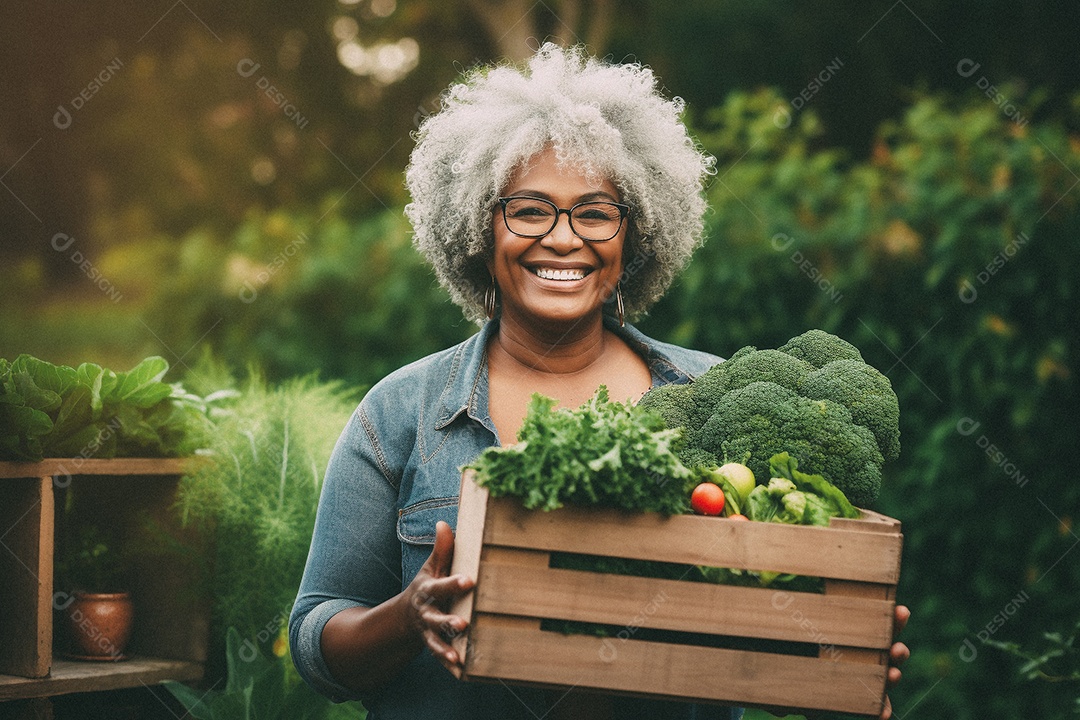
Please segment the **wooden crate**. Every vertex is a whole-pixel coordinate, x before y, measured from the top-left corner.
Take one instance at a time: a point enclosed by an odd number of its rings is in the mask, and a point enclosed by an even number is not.
[[[476,591],[459,600],[451,611],[470,621],[468,632],[455,639],[455,647],[464,657],[466,679],[600,690],[635,695],[790,710],[824,710],[871,716],[880,714],[884,697],[902,542],[899,521],[864,510],[861,519],[833,519],[831,527],[797,526],[685,515],[669,517],[597,509],[565,508],[551,512],[525,511],[517,498],[491,499],[467,470],[462,479],[453,571],[477,578]],[[552,551],[710,566],[775,571],[825,578],[825,594],[606,574],[549,567]],[[684,643],[687,636],[668,633],[662,642],[640,636],[659,630],[692,633],[761,641],[752,650]],[[605,624],[622,628],[614,636],[569,635],[540,628],[545,618]],[[790,654],[791,643],[814,650],[816,655]]]

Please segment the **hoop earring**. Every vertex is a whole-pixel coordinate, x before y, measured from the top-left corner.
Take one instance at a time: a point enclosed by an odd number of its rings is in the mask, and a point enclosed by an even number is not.
[[[491,278],[491,282],[485,291],[484,295],[485,311],[487,319],[490,320],[494,318],[496,307],[496,285],[494,276],[492,274]]]
[[[621,283],[616,286],[616,307],[617,317],[620,327],[625,327],[624,316],[624,305],[621,290]]]

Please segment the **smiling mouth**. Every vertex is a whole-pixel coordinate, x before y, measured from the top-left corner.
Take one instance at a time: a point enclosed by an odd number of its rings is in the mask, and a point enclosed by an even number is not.
[[[591,273],[592,269],[577,268],[557,269],[542,267],[530,267],[528,270],[542,279],[561,281],[575,281],[584,279],[587,275]]]

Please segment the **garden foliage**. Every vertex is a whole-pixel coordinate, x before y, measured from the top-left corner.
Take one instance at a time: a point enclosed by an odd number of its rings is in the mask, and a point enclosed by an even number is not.
[[[904,522],[905,548],[898,600],[911,606],[914,618],[902,637],[914,651],[892,700],[902,713],[923,699],[917,711],[939,717],[1059,717],[1071,707],[1077,684],[1023,684],[1016,663],[983,639],[1036,643],[1043,632],[1073,626],[1079,614],[1080,574],[1073,523],[1080,496],[1071,461],[1080,428],[1076,375],[1080,364],[1080,281],[1080,191],[1077,140],[1055,121],[1016,126],[983,96],[959,104],[932,97],[918,98],[901,119],[881,127],[869,159],[860,162],[818,145],[816,119],[805,111],[786,129],[771,120],[782,99],[764,92],[733,95],[707,118],[698,138],[718,159],[718,173],[709,189],[708,240],[675,286],[641,326],[658,337],[725,355],[746,344],[770,347],[810,327],[820,327],[849,341],[889,377],[899,399],[903,452],[885,471],[877,509]],[[1022,592],[1029,601],[1012,603]]]

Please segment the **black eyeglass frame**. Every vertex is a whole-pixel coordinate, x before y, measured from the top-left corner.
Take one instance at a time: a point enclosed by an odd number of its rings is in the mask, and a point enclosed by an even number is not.
[[[630,205],[607,200],[591,200],[578,203],[568,209],[559,207],[552,202],[543,198],[531,196],[509,196],[496,198],[501,207],[504,224],[508,231],[520,237],[533,238],[541,238],[552,232],[558,223],[559,217],[563,212],[567,215],[570,228],[574,235],[587,242],[607,242],[614,238],[620,231],[631,209]],[[530,200],[543,202],[556,210],[551,226],[542,233],[532,234],[525,234],[517,232],[510,227],[506,214],[507,203],[514,200]],[[573,216],[572,212],[582,205],[605,204],[615,206],[619,211],[620,217],[618,226],[612,235],[603,239],[586,238],[574,228]]]

